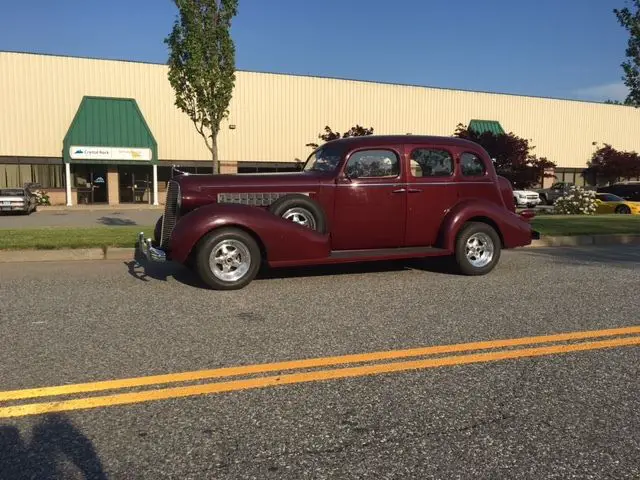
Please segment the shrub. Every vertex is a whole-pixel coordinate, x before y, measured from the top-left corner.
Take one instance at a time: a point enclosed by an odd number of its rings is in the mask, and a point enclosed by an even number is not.
[[[556,200],[554,211],[559,214],[582,215],[591,215],[595,213],[597,205],[596,192],[592,190],[588,190],[574,185],[570,187],[569,192]]]

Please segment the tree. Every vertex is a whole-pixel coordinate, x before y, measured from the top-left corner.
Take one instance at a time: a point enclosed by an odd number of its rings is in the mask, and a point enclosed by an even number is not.
[[[198,132],[204,139],[206,145],[211,153],[213,164],[213,173],[219,173],[217,139],[221,122],[228,114],[228,109],[235,83],[235,47],[230,34],[231,19],[237,14],[238,0],[174,0],[179,12],[170,35],[164,39],[170,50],[168,65],[169,69],[168,77],[176,96],[175,105],[189,116]]]
[[[357,124],[341,135],[339,132],[334,132],[329,126],[325,126],[324,133],[319,134],[318,137],[326,142],[337,139],[343,138],[372,135],[374,131],[373,127],[366,128]],[[318,148],[319,145],[315,143],[309,143],[305,145],[312,148]]]
[[[544,177],[554,177],[548,170],[556,167],[555,163],[543,157],[539,158],[530,152],[536,148],[530,145],[528,140],[517,136],[512,133],[506,134],[496,134],[489,132],[478,133],[462,124],[458,124],[454,136],[472,141],[482,146],[494,160],[497,173],[510,180],[515,188],[530,188],[535,185]]]
[[[640,6],[640,0],[631,0],[632,10],[627,7],[613,10],[621,26],[628,31],[629,37],[625,53],[628,60],[624,61],[621,65],[623,69],[624,73],[623,79],[625,84],[629,89],[629,93],[625,100],[624,104],[636,107],[640,107]]]
[[[631,178],[640,176],[640,157],[636,152],[618,151],[610,145],[605,143],[594,152],[591,158],[587,163],[588,167],[588,172],[596,177],[609,182],[614,182],[621,178]]]

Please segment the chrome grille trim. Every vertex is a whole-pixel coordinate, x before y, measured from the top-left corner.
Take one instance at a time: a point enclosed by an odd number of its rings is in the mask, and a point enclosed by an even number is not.
[[[165,250],[168,248],[171,235],[178,218],[177,204],[180,193],[180,187],[178,183],[174,181],[169,181],[168,185],[164,212],[161,231],[160,248]]]
[[[309,195],[309,192],[233,192],[231,193],[219,193],[217,196],[218,203],[226,203],[247,205],[254,206],[269,206],[280,198],[287,195],[296,194]]]

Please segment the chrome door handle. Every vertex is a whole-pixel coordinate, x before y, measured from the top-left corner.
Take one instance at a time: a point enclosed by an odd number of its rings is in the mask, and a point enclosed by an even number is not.
[[[411,188],[413,189],[408,189],[408,193],[418,193],[422,191],[421,189],[415,189]]]
[[[392,193],[401,193],[406,191],[406,189],[404,188],[400,188],[402,189],[393,190]]]

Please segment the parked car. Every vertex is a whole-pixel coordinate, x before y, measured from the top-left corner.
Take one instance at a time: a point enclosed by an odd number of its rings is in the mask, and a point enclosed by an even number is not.
[[[596,213],[601,214],[610,214],[614,213],[619,214],[640,214],[640,202],[635,202],[629,201],[610,193],[597,193],[596,198],[597,202]]]
[[[468,275],[482,275],[494,270],[502,250],[524,246],[539,236],[529,223],[534,214],[531,210],[516,214],[511,183],[497,174],[488,153],[476,143],[452,137],[370,135],[329,141],[313,151],[300,172],[259,174],[213,175],[179,175],[169,180],[164,213],[158,220],[153,239],[139,233],[139,250],[151,261],[175,261],[196,270],[204,282],[214,289],[239,289],[250,283],[263,263],[272,267],[302,266],[378,260],[449,256],[460,273]]]
[[[22,188],[4,188],[0,189],[0,212],[20,212],[28,215],[37,210],[37,197],[27,186]]]
[[[541,200],[541,204],[546,205],[553,205],[557,199],[569,193],[570,188],[575,184],[566,182],[557,182],[552,184],[550,188],[544,189],[538,189],[536,190]]]
[[[516,207],[527,207],[531,208],[536,206],[540,204],[541,202],[540,196],[537,192],[528,190],[513,190],[514,200]]]
[[[617,196],[625,200],[637,202],[640,201],[640,182],[630,182],[626,183],[619,183],[608,186],[600,187],[596,188],[598,193],[609,193]]]

